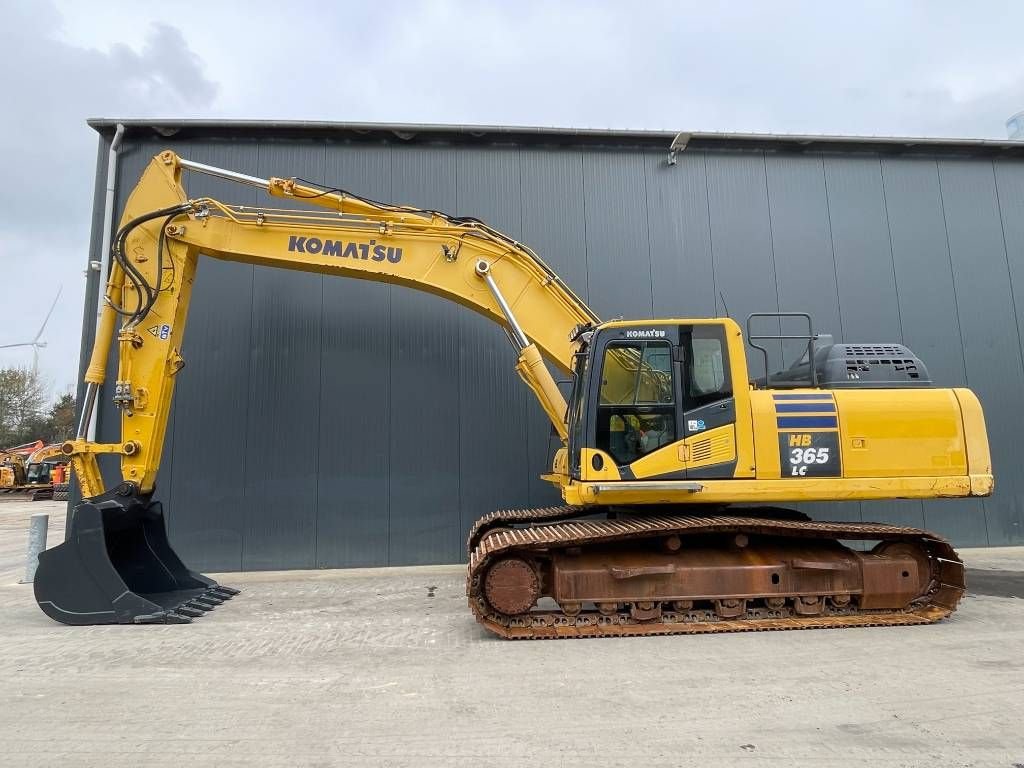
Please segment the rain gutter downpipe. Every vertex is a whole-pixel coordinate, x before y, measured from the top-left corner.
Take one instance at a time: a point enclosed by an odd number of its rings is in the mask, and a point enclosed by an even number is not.
[[[110,267],[112,231],[115,201],[116,175],[118,163],[118,154],[125,131],[125,125],[118,122],[108,153],[104,211],[98,277],[96,307],[96,328],[94,335],[99,332],[99,326],[104,304],[104,283]],[[98,386],[91,383],[86,385],[86,390],[77,435],[79,439],[85,438],[91,442],[96,440],[96,419],[93,418]]]

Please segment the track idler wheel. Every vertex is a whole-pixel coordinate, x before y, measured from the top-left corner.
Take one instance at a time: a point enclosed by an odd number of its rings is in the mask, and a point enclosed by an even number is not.
[[[889,541],[878,544],[870,553],[897,559],[901,558],[910,559],[916,562],[916,589],[920,594],[925,592],[932,577],[928,557],[920,545],[913,542],[899,541]],[[902,579],[907,579],[915,576],[908,570],[904,570],[899,574]]]
[[[535,568],[528,561],[513,557],[499,560],[488,570],[484,583],[484,593],[487,600],[494,609],[505,615],[515,615],[528,612],[540,597],[540,580]]]

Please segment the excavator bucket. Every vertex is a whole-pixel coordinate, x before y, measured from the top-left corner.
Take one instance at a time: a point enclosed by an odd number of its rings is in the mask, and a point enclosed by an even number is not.
[[[185,567],[168,542],[161,504],[134,496],[118,497],[113,493],[85,501],[74,507],[65,543],[41,553],[34,583],[35,597],[41,609],[54,620],[71,625],[169,623],[187,623],[237,594],[238,590],[221,586],[214,581]]]

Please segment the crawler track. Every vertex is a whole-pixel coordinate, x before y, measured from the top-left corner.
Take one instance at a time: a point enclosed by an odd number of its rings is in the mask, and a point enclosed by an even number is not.
[[[919,529],[870,523],[842,523],[769,519],[756,517],[672,515],[636,516],[613,520],[572,520],[584,512],[578,508],[565,507],[495,513],[479,520],[469,541],[478,541],[470,555],[467,577],[467,595],[476,619],[490,631],[506,639],[542,639],[600,637],[926,624],[941,620],[954,611],[965,589],[963,564],[951,546],[939,536]],[[526,613],[506,616],[493,608],[485,597],[484,582],[489,566],[502,558],[516,556],[543,558],[557,551],[678,535],[686,547],[686,538],[703,534],[739,534],[797,539],[910,542],[923,548],[927,556],[927,588],[903,610],[861,610],[855,600],[841,607],[824,600],[820,615],[797,615],[790,600],[780,607],[769,608],[766,602],[753,600],[743,616],[722,618],[711,609],[659,610],[656,619],[638,620],[628,608],[602,612],[591,606],[571,616],[559,609],[534,608]],[[504,528],[515,523],[535,524],[524,528]]]
[[[4,495],[15,496],[32,501],[48,500],[54,498],[54,494],[52,486],[37,486],[25,485],[0,490],[0,495]]]
[[[497,510],[481,517],[473,525],[467,539],[467,554],[471,554],[483,538],[492,531],[501,528],[523,525],[552,523],[593,514],[594,512],[583,507],[565,506],[509,510]]]

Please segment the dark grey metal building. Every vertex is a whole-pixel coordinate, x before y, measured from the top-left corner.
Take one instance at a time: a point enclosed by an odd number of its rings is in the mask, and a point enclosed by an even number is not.
[[[150,156],[167,147],[190,159],[260,176],[300,176],[381,199],[477,216],[534,247],[603,318],[730,315],[742,321],[750,311],[792,309],[813,312],[818,329],[846,341],[902,341],[922,356],[939,386],[972,386],[986,407],[997,480],[997,494],[982,501],[851,503],[810,509],[821,517],[906,523],[937,530],[962,546],[1024,543],[1024,480],[1017,471],[1015,445],[1024,431],[1024,370],[1018,302],[1024,304],[1024,143],[500,128],[303,123],[93,120],[100,136],[91,260],[100,260],[108,151],[118,122],[126,126],[117,159],[115,216]],[[461,561],[470,521],[493,508],[550,504],[557,494],[538,478],[555,446],[545,419],[512,370],[514,355],[499,326],[438,298],[398,287],[205,260],[200,263],[185,340],[186,368],[179,378],[158,493],[168,511],[171,540],[188,563],[203,570],[339,567]],[[185,180],[190,192],[246,205],[262,202],[258,191],[199,175]],[[91,347],[99,279],[93,270],[86,302],[83,350]],[[99,439],[117,440],[117,414],[104,395],[97,424]]]

